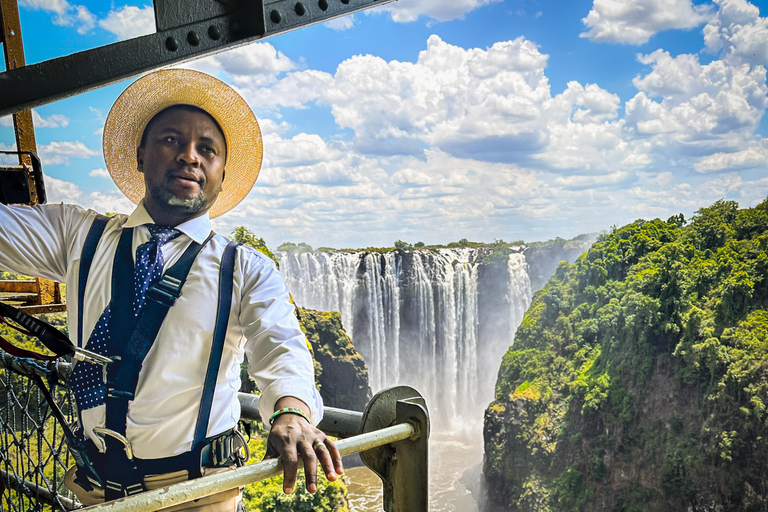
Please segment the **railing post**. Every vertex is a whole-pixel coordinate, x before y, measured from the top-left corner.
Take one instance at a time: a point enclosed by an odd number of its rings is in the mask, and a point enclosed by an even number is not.
[[[385,512],[427,512],[429,507],[428,496],[428,455],[429,417],[424,399],[416,390],[407,386],[399,386],[383,390],[376,394],[369,403],[364,414],[361,433],[370,432],[396,424],[409,423],[415,427],[416,433],[407,439],[360,453],[362,461],[381,478],[383,483],[383,504]]]

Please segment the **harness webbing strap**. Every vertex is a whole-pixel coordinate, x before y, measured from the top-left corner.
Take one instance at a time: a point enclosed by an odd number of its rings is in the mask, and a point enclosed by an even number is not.
[[[146,294],[146,302],[138,317],[134,317],[132,303],[134,266],[132,250],[132,229],[123,231],[115,256],[108,351],[115,361],[108,370],[107,383],[105,427],[113,434],[105,437],[107,464],[105,468],[105,498],[109,500],[144,490],[142,477],[121,438],[125,436],[129,401],[133,400],[142,364],[153,343],[170,308],[178,298],[196,257],[213,234],[201,245],[193,241],[176,263],[166,271],[161,280],[151,286]]]
[[[202,245],[193,241],[175,265],[166,271],[160,282],[151,286],[146,295],[147,299],[138,317],[134,317],[132,304],[134,267],[132,245],[132,229],[123,232],[117,249],[113,271],[113,287],[111,304],[110,333],[107,350],[116,362],[108,367],[105,428],[117,435],[105,436],[106,454],[108,462],[103,479],[105,483],[105,499],[110,500],[145,490],[142,480],[132,456],[121,439],[125,436],[129,401],[133,400],[142,363],[150,349],[170,308],[181,293],[181,288]],[[172,283],[176,286],[153,295],[152,290],[163,284]]]
[[[132,308],[133,294],[121,291],[114,299],[118,302],[126,303],[131,310],[129,321],[133,320],[133,329],[123,330],[119,333],[121,338],[128,338],[127,343],[115,346],[114,339],[110,339],[110,353],[120,356],[120,360],[115,366],[114,371],[108,372],[107,396],[114,395],[116,390],[120,395],[125,394],[125,400],[119,399],[126,406],[125,413],[120,409],[116,410],[117,415],[110,415],[110,408],[107,404],[106,427],[124,434],[128,400],[132,400],[138,381],[138,376],[144,359],[149,351],[170,308],[181,294],[181,290],[195,259],[203,246],[193,241],[175,265],[168,270],[159,282],[150,287],[146,295],[147,300],[138,317],[134,319]],[[126,307],[120,304],[117,309],[122,312]],[[132,267],[129,275],[134,276]],[[126,319],[120,318],[121,324]]]
[[[214,392],[221,362],[232,301],[233,287],[233,279],[237,242],[230,241],[226,247],[223,254],[219,275],[219,290],[217,314],[210,356],[193,441],[192,450],[196,451],[205,443],[211,412]],[[198,463],[195,470],[200,471]]]
[[[0,302],[0,322],[6,324],[24,334],[37,337],[50,351],[54,352],[55,356],[49,356],[20,348],[13,345],[7,340],[0,336],[0,347],[16,357],[29,358],[41,360],[53,360],[63,355],[74,355],[74,347],[69,339],[62,333],[47,323],[29,315],[14,307]],[[7,319],[12,320],[21,327],[13,326]]]
[[[79,347],[83,347],[83,342],[82,335],[83,329],[82,325],[83,321],[84,297],[89,273],[98,244],[107,224],[110,220],[108,216],[97,215],[94,219],[87,235],[81,254],[78,278],[78,305],[77,336],[76,341]]]

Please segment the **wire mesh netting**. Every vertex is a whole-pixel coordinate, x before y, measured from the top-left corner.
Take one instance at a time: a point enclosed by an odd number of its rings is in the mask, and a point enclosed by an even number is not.
[[[70,423],[75,419],[74,395],[65,387],[56,383],[69,366],[65,363],[53,363],[41,364],[33,360],[16,358],[0,350],[0,491],[0,510],[14,512],[69,510],[80,506],[62,483],[66,469],[75,463],[67,450],[62,428],[52,415],[50,408],[34,379],[35,374],[43,378],[58,405]]]

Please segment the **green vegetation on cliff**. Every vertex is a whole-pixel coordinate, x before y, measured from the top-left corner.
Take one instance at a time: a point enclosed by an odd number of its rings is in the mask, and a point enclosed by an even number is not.
[[[264,254],[278,264],[279,262],[273,253],[266,244],[263,238],[257,237],[254,233],[244,226],[239,226],[234,228],[231,234],[233,240],[241,244],[251,247]]]
[[[492,500],[514,510],[653,510],[766,510],[768,481],[764,475],[768,458],[768,199],[755,208],[739,210],[735,202],[721,201],[699,211],[688,224],[681,215],[666,220],[638,221],[601,236],[591,249],[572,265],[561,263],[552,279],[536,295],[500,368],[494,401],[485,413],[485,473]]]
[[[317,384],[326,406],[362,411],[371,397],[371,391],[368,384],[368,370],[362,357],[357,351],[342,326],[341,317],[338,312],[324,312],[300,308],[300,323],[312,350],[315,362],[315,376]]]

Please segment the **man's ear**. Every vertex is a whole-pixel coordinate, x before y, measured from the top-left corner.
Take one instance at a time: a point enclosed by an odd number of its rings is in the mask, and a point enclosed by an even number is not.
[[[140,145],[137,149],[137,170],[139,173],[143,173],[144,151],[144,147]]]

